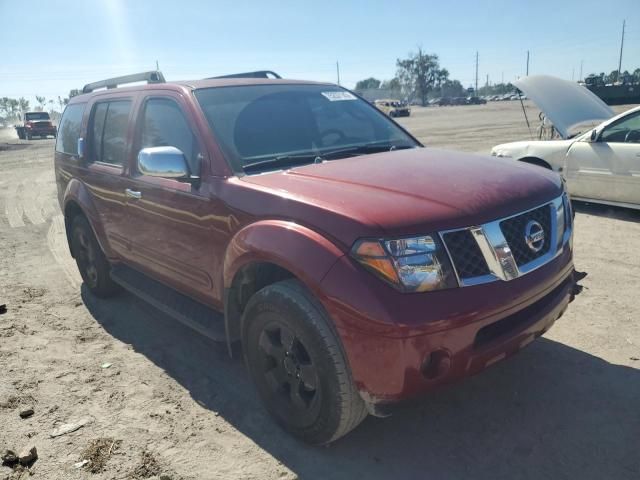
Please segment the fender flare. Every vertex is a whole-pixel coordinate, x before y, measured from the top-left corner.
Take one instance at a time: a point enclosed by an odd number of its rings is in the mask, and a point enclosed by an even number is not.
[[[69,236],[70,225],[66,213],[70,204],[75,204],[87,219],[92,229],[100,247],[107,257],[112,257],[111,250],[106,239],[106,234],[102,225],[99,215],[92,198],[86,186],[78,179],[72,178],[69,182],[63,195],[62,206],[62,211],[65,222],[65,226],[69,248],[71,244]]]
[[[263,220],[249,225],[237,232],[228,244],[225,255],[222,275],[223,275],[221,298],[224,298],[225,328],[229,343],[234,339],[232,322],[237,321],[236,312],[231,310],[229,299],[235,277],[244,267],[253,263],[269,263],[288,271],[304,284],[311,292],[320,297],[320,283],[332,267],[345,253],[335,244],[317,231],[291,221],[281,220]]]

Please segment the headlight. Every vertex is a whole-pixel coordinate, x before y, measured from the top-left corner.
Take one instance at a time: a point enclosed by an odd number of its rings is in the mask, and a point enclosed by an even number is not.
[[[351,254],[354,259],[378,276],[399,290],[405,292],[420,292],[452,288],[458,285],[446,252],[437,237],[427,235],[418,237],[383,240],[359,240],[354,246]]]

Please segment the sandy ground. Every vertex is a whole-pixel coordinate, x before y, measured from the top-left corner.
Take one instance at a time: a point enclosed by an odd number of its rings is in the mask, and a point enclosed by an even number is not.
[[[347,437],[326,448],[306,447],[279,430],[262,408],[240,361],[229,359],[225,347],[197,336],[126,293],[110,301],[98,300],[84,290],[66,246],[62,218],[56,202],[52,160],[53,140],[11,141],[17,145],[6,151],[0,138],[0,304],[7,304],[7,313],[0,315],[0,451],[36,445],[39,458],[30,469],[36,479],[124,479],[166,476],[175,479],[243,478],[288,479],[417,478],[541,479],[640,479],[640,309],[637,299],[640,271],[640,212],[577,204],[575,251],[576,268],[586,272],[585,289],[550,332],[516,356],[467,381],[437,392],[388,419],[369,418]],[[528,137],[519,104],[512,102],[484,106],[418,109],[402,122],[428,145],[486,152],[496,143]],[[51,438],[53,431],[75,421],[85,424],[74,432]],[[18,478],[20,473],[0,466],[0,478]],[[24,420],[18,414],[29,406],[36,412]],[[73,465],[88,457],[95,462],[78,468]],[[13,132],[4,130],[5,142]]]

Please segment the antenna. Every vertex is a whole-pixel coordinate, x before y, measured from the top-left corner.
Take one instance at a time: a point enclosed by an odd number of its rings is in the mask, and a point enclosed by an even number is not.
[[[618,69],[617,79],[618,83],[620,81],[621,71],[621,67],[623,51],[624,40],[625,32],[625,28],[626,20],[623,20],[622,32],[620,50],[619,60]]]
[[[339,63],[340,62],[336,61],[337,80],[337,84],[340,85],[340,74]]]
[[[580,67],[580,71],[579,80],[582,81],[584,80],[583,75],[583,60],[581,60]]]
[[[159,64],[157,59],[156,62],[156,71],[157,71],[161,70],[159,68]]]
[[[530,53],[528,49],[527,51],[526,69],[526,76],[530,75],[529,74],[529,67]]]

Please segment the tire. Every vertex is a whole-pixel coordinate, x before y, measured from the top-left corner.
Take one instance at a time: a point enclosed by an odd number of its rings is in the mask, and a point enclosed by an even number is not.
[[[243,316],[243,351],[246,364],[260,396],[267,409],[283,428],[307,443],[317,445],[330,443],[343,436],[360,424],[367,415],[366,407],[354,384],[341,346],[331,327],[331,321],[320,304],[304,286],[296,280],[289,279],[267,286],[253,295],[249,301]]]
[[[71,232],[71,248],[79,270],[85,284],[94,295],[103,298],[111,297],[121,289],[110,277],[111,266],[101,249],[87,220],[83,215],[76,215],[72,221]]]

